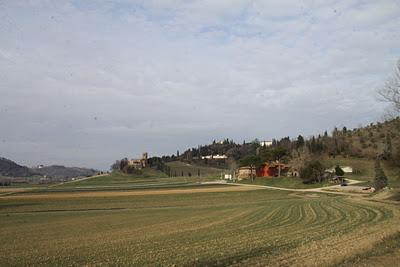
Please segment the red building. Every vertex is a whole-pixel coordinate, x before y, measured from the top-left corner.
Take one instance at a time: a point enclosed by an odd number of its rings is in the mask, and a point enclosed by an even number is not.
[[[266,163],[261,166],[262,167],[257,168],[256,173],[257,177],[275,177],[279,175],[279,169],[280,167],[281,175],[284,175],[288,172],[289,168],[288,166],[282,163]]]

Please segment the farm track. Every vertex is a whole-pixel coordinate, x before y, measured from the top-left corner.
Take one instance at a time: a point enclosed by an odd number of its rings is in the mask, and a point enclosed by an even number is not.
[[[358,193],[347,192],[338,190],[341,187],[338,185],[333,185],[324,187],[314,188],[298,189],[294,188],[290,188],[271,186],[253,184],[237,183],[226,183],[226,184],[234,186],[243,186],[255,188],[261,188],[275,190],[288,191],[292,192],[296,192],[313,193],[311,192],[319,193],[323,193],[340,195],[355,196],[360,196],[360,194]],[[355,180],[351,179],[347,179],[348,183],[348,185],[354,185],[359,184],[365,182],[363,181]],[[215,182],[215,184],[222,184],[219,182]]]

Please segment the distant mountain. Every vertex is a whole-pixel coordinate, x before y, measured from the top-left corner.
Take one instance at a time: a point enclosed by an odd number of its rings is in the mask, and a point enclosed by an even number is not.
[[[19,165],[16,163],[8,159],[1,157],[0,158],[0,176],[19,177],[26,177],[31,176],[35,174],[32,170],[24,166]]]
[[[98,172],[97,170],[85,168],[73,167],[68,167],[56,165],[50,166],[46,166],[35,168],[29,168],[25,166],[22,166],[6,158],[0,157],[0,176],[11,177],[28,177],[37,175],[38,176],[45,176],[54,180],[65,179],[90,176],[97,174]]]
[[[31,168],[30,170],[34,173],[36,173],[42,176],[46,176],[47,178],[58,179],[66,179],[70,178],[81,177],[92,176],[98,173],[99,171],[93,169],[74,167],[68,167],[57,165],[53,165],[51,166],[46,166],[39,168]]]

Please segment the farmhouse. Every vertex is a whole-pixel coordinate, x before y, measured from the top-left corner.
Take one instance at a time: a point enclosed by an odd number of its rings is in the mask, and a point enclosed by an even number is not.
[[[148,153],[146,152],[142,154],[142,158],[138,159],[132,159],[128,160],[128,166],[130,166],[134,168],[139,170],[145,168],[147,166],[148,160]]]
[[[279,176],[279,171],[281,176],[287,176],[285,175],[295,176],[299,176],[299,172],[295,169],[291,169],[288,165],[281,163],[273,162],[271,163],[265,163],[261,165],[261,166],[257,168],[253,168],[253,175],[257,176],[258,177],[275,177]],[[249,178],[251,175],[251,167],[249,166],[246,166],[239,168],[237,172],[237,177],[240,181],[242,179]]]
[[[245,166],[246,167],[241,167],[238,169],[237,176],[238,180],[240,180],[248,178],[251,176],[251,167]],[[256,171],[254,167],[252,171],[253,173],[254,176],[256,173]]]
[[[279,176],[279,170],[281,176],[287,175],[290,168],[288,165],[281,163],[277,163],[273,162],[275,163],[265,163],[258,168],[257,169],[256,173],[258,177],[274,177]]]

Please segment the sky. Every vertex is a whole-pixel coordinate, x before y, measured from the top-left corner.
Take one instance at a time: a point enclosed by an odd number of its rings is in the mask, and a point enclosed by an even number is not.
[[[386,105],[379,101],[376,92],[393,72],[396,62],[400,57],[400,0],[356,1],[351,0],[335,1],[237,0],[95,1],[30,1],[0,0],[0,155],[29,166],[43,164],[90,167],[105,170],[117,159],[124,157],[134,158],[146,151],[152,156],[170,154],[213,141],[228,138],[240,143],[244,140],[280,138],[286,136],[295,137],[299,134],[308,136],[338,127],[358,127],[381,119]]]

